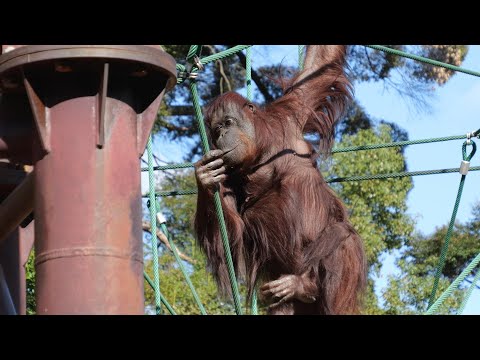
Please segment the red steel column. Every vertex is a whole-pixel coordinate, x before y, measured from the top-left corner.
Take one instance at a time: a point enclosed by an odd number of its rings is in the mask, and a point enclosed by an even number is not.
[[[141,220],[140,167],[139,157],[144,151],[147,138],[165,90],[175,84],[175,61],[161,49],[138,45],[134,46],[27,46],[7,53],[15,63],[22,54],[28,57],[22,65],[21,75],[32,108],[41,142],[36,150],[35,177],[35,241],[37,282],[36,289],[38,314],[144,314],[143,259]]]
[[[38,283],[37,290],[37,312],[47,314],[69,313],[74,314],[143,314],[143,258],[141,232],[140,174],[136,138],[136,114],[129,106],[114,99],[107,100],[116,116],[109,138],[102,149],[96,148],[96,117],[93,111],[95,97],[82,97],[62,102],[51,109],[51,152],[35,164],[36,186],[35,198],[36,234],[36,267]]]

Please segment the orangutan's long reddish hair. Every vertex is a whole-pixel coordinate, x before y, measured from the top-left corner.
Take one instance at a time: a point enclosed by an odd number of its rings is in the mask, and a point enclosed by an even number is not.
[[[316,133],[321,139],[319,151],[323,153],[330,151],[333,142],[335,123],[344,111],[351,97],[352,87],[344,71],[345,63],[345,46],[308,46],[304,69],[289,82],[282,97],[263,108],[256,107],[255,111],[243,113],[255,126],[255,145],[241,168],[230,174],[220,188],[228,234],[236,271],[246,279],[250,296],[257,281],[273,280],[284,274],[302,274],[309,271],[314,285],[319,288],[319,297],[311,304],[294,301],[284,305],[285,313],[304,314],[347,314],[358,313],[361,295],[366,283],[366,264],[362,241],[349,222],[345,207],[324,180],[316,165],[317,154],[311,144],[302,140],[305,133]],[[227,293],[231,290],[218,223],[211,197],[199,188],[195,228],[199,245],[206,255],[209,266],[221,289]],[[244,108],[250,103],[238,94],[226,93],[213,101],[204,112],[207,126],[218,109],[234,106]],[[297,152],[299,145],[308,151]]]

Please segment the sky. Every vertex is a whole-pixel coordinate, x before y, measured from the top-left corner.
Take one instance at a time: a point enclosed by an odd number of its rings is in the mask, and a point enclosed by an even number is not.
[[[428,100],[431,107],[428,111],[416,111],[411,104],[402,99],[396,92],[386,90],[382,83],[363,83],[355,84],[355,97],[372,118],[394,122],[407,131],[410,140],[465,134],[480,128],[480,78],[458,72],[444,86],[436,88],[433,96]],[[459,185],[460,173],[422,176],[413,177],[414,187],[407,197],[408,213],[415,218],[417,230],[427,235],[433,232],[435,228],[447,224],[450,220]],[[459,167],[462,158],[461,147],[464,140],[455,140],[446,142],[408,146],[405,152],[408,171],[439,169]],[[253,46],[252,51],[252,67],[281,62],[287,65],[296,65],[298,61],[297,45],[273,45],[271,46]],[[457,216],[457,221],[465,222],[470,218],[472,205],[480,199],[480,195],[476,186],[480,178],[480,171],[473,171],[467,176]],[[188,150],[188,144],[166,142],[163,138],[154,142],[155,154],[165,161],[182,162],[182,157]],[[386,284],[387,276],[398,271],[394,264],[394,254],[384,256],[382,270],[376,281],[376,291],[379,295]],[[474,70],[480,70],[480,46],[472,44],[462,67]],[[463,314],[480,314],[480,290],[475,289]],[[480,140],[478,140],[479,152],[472,159],[471,166],[480,166]],[[142,193],[146,188],[147,173],[142,173]]]

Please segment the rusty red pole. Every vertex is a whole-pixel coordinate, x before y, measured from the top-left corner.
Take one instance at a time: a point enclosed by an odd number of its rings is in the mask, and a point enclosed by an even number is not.
[[[144,314],[142,233],[141,226],[140,169],[139,157],[143,152],[164,92],[175,85],[175,61],[160,48],[145,46],[94,45],[50,46],[37,45],[16,49],[0,57],[0,75],[10,76],[10,82],[20,81],[25,90],[30,102],[40,140],[36,150],[35,177],[35,242],[37,283],[37,314]]]

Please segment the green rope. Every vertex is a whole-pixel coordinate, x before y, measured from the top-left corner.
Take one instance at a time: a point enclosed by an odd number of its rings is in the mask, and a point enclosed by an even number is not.
[[[241,315],[242,311],[239,292],[236,279],[229,243],[221,201],[219,192],[217,189],[214,194],[214,202],[219,225],[220,227],[221,237],[227,262],[227,267],[232,290],[232,292],[235,308],[237,315]],[[199,97],[197,87],[194,80],[190,84],[197,123],[204,152],[205,154],[210,150],[209,146],[204,122],[199,101]]]
[[[202,315],[207,315],[206,311],[193,284],[190,279],[189,275],[188,275],[180,257],[178,251],[166,226],[163,222],[160,225],[162,231],[167,238],[175,258],[186,281],[199,308]]]
[[[353,181],[374,180],[379,179],[400,178],[404,177],[417,176],[429,175],[451,173],[458,172],[460,168],[448,168],[450,169],[427,170],[423,171],[405,172],[391,173],[368,175],[358,176],[342,177],[327,179],[326,182],[329,183],[342,182]],[[469,168],[469,171],[476,171],[480,170],[480,166]]]
[[[153,170],[162,170],[162,171],[166,170],[177,169],[190,168],[194,166],[194,164],[192,163],[182,163],[178,164],[170,164],[161,166],[157,166],[153,167]],[[142,173],[144,171],[148,171],[148,167],[141,169]]]
[[[441,251],[440,257],[435,276],[433,288],[429,299],[428,308],[433,304],[438,286],[439,280],[444,267],[446,256],[448,249],[449,243],[453,228],[462,194],[465,179],[465,175],[462,175],[453,212],[451,218],[450,222]]]
[[[252,101],[253,96],[252,91],[252,66],[251,51],[251,47],[250,47],[246,49],[246,80],[247,96],[247,100]]]
[[[472,261],[452,283],[444,292],[435,302],[431,307],[429,307],[425,314],[430,315],[436,312],[438,308],[453,291],[455,291],[460,284],[472,271],[476,267],[480,261],[480,252]]]
[[[187,60],[191,60],[194,56],[198,56],[199,58],[202,48],[202,46],[200,45],[191,45],[187,54],[186,58]]]
[[[477,270],[477,272],[472,282],[470,287],[465,295],[465,296],[458,310],[457,315],[461,315],[463,312],[465,307],[469,300],[470,296],[471,296],[473,291],[476,286],[476,284],[480,278],[480,270]]]
[[[177,63],[176,65],[176,69],[178,72],[182,72],[185,73],[186,71],[186,67],[182,64]],[[181,74],[177,74],[177,84],[183,83],[182,82],[186,79],[182,76],[179,75]]]
[[[230,56],[238,52],[248,48],[252,46],[253,45],[238,45],[231,48],[225,50],[218,53],[207,56],[201,59],[200,62],[204,65],[211,62]]]
[[[258,315],[258,311],[257,296],[257,287],[255,287],[253,291],[251,303],[251,314],[254,315]]]
[[[246,78],[247,96],[247,100],[252,101],[253,96],[252,89],[252,78],[251,74],[252,70],[251,47],[250,47],[246,49]],[[254,289],[254,291],[252,295],[251,306],[251,314],[254,315],[258,315],[257,300],[257,296],[256,289]]]
[[[398,50],[383,46],[379,45],[365,45],[365,46],[378,50],[396,55],[414,60],[436,66],[442,67],[451,70],[464,73],[475,76],[480,77],[480,72],[470,70],[449,64],[427,58],[415,55]]]
[[[304,64],[304,53],[305,45],[298,45],[298,66],[300,70],[303,70]]]
[[[160,292],[160,297],[161,301],[170,313],[172,315],[177,315],[176,313],[169,303]],[[144,272],[144,277],[145,279],[153,290],[155,290],[155,286],[154,286],[153,282],[145,271]]]
[[[390,173],[358,176],[342,177],[327,179],[326,182],[329,183],[342,182],[355,181],[374,180],[381,179],[398,178],[416,176],[430,175],[452,173],[458,173],[460,168],[450,168],[448,169],[428,170],[422,171],[408,172]],[[158,196],[166,197],[164,196],[190,195],[197,194],[197,189],[190,189],[188,190],[184,190],[162,191],[156,193],[157,197]],[[480,166],[479,166],[469,168],[469,172],[474,171],[480,171]]]
[[[180,190],[164,191],[160,191],[155,194],[158,196],[164,197],[169,196],[178,196],[189,195],[193,195],[198,193],[197,189],[189,189],[187,190]]]
[[[236,313],[241,315],[241,309],[238,290],[228,239],[219,192],[215,191],[214,200],[224,247],[235,306]],[[450,224],[441,254],[433,289],[429,302],[429,308],[427,313],[433,313],[439,305],[448,296],[447,292],[454,286],[455,281],[435,303],[431,305],[437,289],[439,280],[444,264],[450,238],[463,189],[465,175],[462,175],[455,205]],[[337,178],[326,180],[330,183],[346,181],[355,181],[405,177],[410,176],[446,173],[458,171],[458,169],[443,169],[412,172],[406,172]],[[379,45],[365,45],[371,48],[411,59],[429,64],[480,77],[480,73],[434,60]],[[453,140],[466,138],[465,134],[450,137],[388,143],[384,144],[376,144],[333,149],[332,153],[375,149],[416,144]],[[251,77],[251,45],[238,45],[224,51],[204,58],[200,60],[201,64],[206,64],[229,56],[243,49],[247,49],[247,70],[247,99],[252,100]],[[203,119],[200,108],[198,94],[195,82],[191,82],[191,90],[203,147],[205,152],[209,151]],[[195,194],[196,190],[159,191],[158,196],[180,195]],[[155,167],[156,170],[179,169],[193,167],[191,163],[185,164],[175,164]],[[192,45],[187,56],[187,61],[201,53],[201,45]],[[303,70],[304,54],[304,46],[298,45],[298,52],[299,68]],[[149,154],[150,198],[155,197],[152,188],[153,168]],[[480,273],[480,270],[459,310],[460,314],[468,299]],[[257,313],[257,300],[255,287],[252,302],[252,315]],[[156,294],[156,303],[158,303],[157,296],[161,298],[159,286],[154,287]],[[156,258],[157,262],[155,280],[158,281],[158,258],[154,257],[154,267]],[[472,142],[474,149],[466,161],[469,161],[475,152],[475,143]],[[152,220],[152,233],[156,228],[156,221]],[[177,66],[178,70],[183,71],[185,66]],[[473,167],[470,171],[480,170],[480,167]],[[151,152],[151,137],[148,145]],[[466,159],[465,148],[465,142],[464,147],[464,159]],[[172,241],[171,245],[173,250],[175,246]],[[480,132],[476,130],[475,137]],[[170,236],[166,236],[170,243]],[[480,258],[480,253],[475,260]],[[467,268],[456,281],[463,275]],[[175,250],[176,258],[178,254]],[[152,207],[150,213],[152,214]]]
[[[149,174],[149,183],[150,213],[150,218],[151,226],[153,266],[154,278],[154,282],[156,313],[161,315],[160,283],[159,278],[158,256],[157,241],[156,230],[157,228],[156,221],[155,190],[155,185],[153,169],[152,142],[152,136],[150,135],[148,140],[147,147],[148,160]]]
[[[461,178],[457,195],[454,207],[449,225],[441,251],[440,257],[437,268],[435,276],[433,288],[429,299],[428,308],[433,304],[438,286],[440,277],[442,273],[444,267],[449,244],[455,221],[463,190],[466,175],[462,175]],[[475,153],[476,149],[476,144],[472,140],[471,144],[473,147],[472,151],[467,157],[466,149],[467,141],[462,146],[463,161],[470,161]]]
[[[459,135],[455,136],[443,137],[435,138],[423,139],[407,141],[401,141],[388,143],[376,144],[370,144],[358,146],[354,146],[335,148],[332,151],[332,153],[338,153],[355,151],[366,150],[370,150],[393,147],[402,146],[421,144],[447,141],[454,140],[463,139],[467,138],[467,135]]]
[[[466,139],[468,135],[455,135],[457,136],[440,137],[436,138],[422,139],[415,140],[394,142],[388,143],[374,144],[370,144],[358,146],[353,146],[336,148],[332,149],[332,154],[339,153],[356,151],[367,150],[373,150],[378,149],[404,146],[420,144],[457,140]],[[176,169],[189,168],[195,165],[192,163],[183,163],[181,164],[170,164],[162,166],[157,166],[152,169],[156,170],[163,170]],[[480,133],[480,129],[473,133],[472,137],[476,136]],[[148,167],[140,169],[142,171],[148,171]],[[248,87],[247,89],[247,98],[248,96]]]

